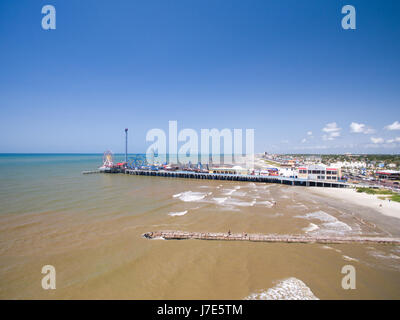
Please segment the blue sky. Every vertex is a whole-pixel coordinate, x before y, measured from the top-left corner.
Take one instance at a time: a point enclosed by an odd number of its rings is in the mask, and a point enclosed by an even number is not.
[[[153,128],[168,129],[168,120],[178,120],[178,129],[225,128],[255,128],[255,152],[382,153],[399,153],[400,145],[400,98],[400,1],[350,1],[184,0],[159,1],[85,0],[0,0],[0,152],[101,152],[108,149],[121,153],[124,149],[124,127],[130,130],[129,148],[131,152],[144,152],[151,143],[145,141],[146,132]],[[344,30],[341,26],[341,7],[351,3],[356,9],[356,30]],[[41,29],[42,5],[52,4],[56,9],[56,30]]]

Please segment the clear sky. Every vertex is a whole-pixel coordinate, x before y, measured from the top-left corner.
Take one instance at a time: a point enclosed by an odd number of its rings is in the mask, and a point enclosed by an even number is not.
[[[146,132],[153,128],[167,129],[169,120],[178,120],[178,129],[225,128],[255,128],[255,152],[310,152],[399,153],[400,145],[400,110],[400,1],[276,0],[125,0],[0,0],[0,152],[101,152],[107,149],[122,153],[124,149],[124,128],[129,127],[129,151],[144,152],[151,143],[145,141]],[[341,26],[341,7],[351,3],[356,9],[356,30],[344,30]],[[43,30],[41,9],[46,3],[56,7],[56,30]]]

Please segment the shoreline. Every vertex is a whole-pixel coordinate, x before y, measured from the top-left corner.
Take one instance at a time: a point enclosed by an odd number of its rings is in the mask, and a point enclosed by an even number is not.
[[[378,199],[377,195],[373,195],[364,193],[359,193],[354,189],[335,189],[331,188],[327,189],[323,188],[307,188],[305,193],[301,192],[299,193],[311,197],[315,197],[315,200],[325,203],[357,217],[366,223],[371,224],[387,234],[394,237],[400,237],[400,203],[392,201]],[[379,207],[381,203],[383,207]]]
[[[367,207],[376,211],[383,215],[400,219],[400,202],[379,199],[377,195],[357,192],[355,189],[349,188],[345,188],[341,189],[333,188],[325,189],[327,188],[310,188],[311,192],[320,195],[327,196],[333,198],[342,200],[355,205]]]

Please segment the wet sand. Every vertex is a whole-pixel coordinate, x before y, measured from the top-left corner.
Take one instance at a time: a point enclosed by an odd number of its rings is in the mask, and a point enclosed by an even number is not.
[[[309,187],[307,192],[318,201],[322,201],[341,209],[362,219],[367,223],[375,224],[389,235],[397,237],[400,236],[400,203],[397,202],[379,199],[377,195],[372,195],[363,193],[359,193],[352,189],[321,188],[315,187]]]
[[[333,188],[324,188],[310,187],[311,191],[321,195],[342,200],[343,202],[354,204],[358,206],[368,207],[373,209],[381,214],[399,219],[400,219],[400,202],[390,201],[386,199],[379,199],[380,195],[376,195],[356,192],[356,190],[348,188],[343,189]]]

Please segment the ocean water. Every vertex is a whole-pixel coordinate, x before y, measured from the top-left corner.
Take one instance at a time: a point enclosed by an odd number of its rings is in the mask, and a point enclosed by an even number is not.
[[[162,230],[202,231],[324,235],[385,235],[381,228],[363,224],[353,216],[360,208],[349,211],[325,202],[324,198],[311,197],[306,188],[278,185],[136,176],[117,174],[97,174],[83,175],[81,171],[95,169],[102,164],[102,154],[38,154],[34,155],[0,155],[0,299],[7,299],[200,299],[361,299],[365,298],[400,299],[400,248],[395,246],[291,244],[203,241],[166,241],[148,240],[141,237],[144,232]],[[342,266],[352,264],[357,270],[357,290],[345,290],[341,288]],[[56,270],[56,290],[44,290],[41,286],[43,265],[53,265]],[[123,155],[116,155],[117,161],[123,160]]]

